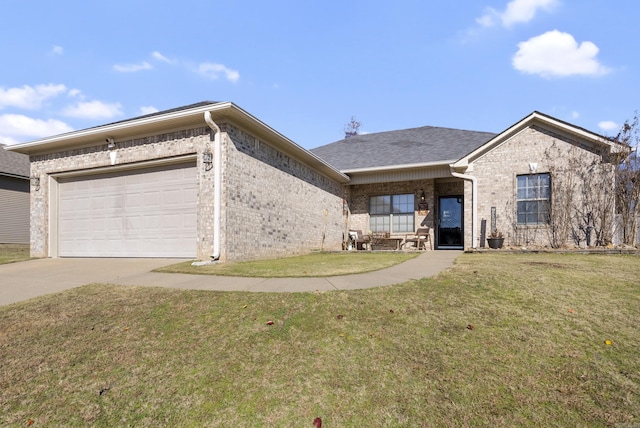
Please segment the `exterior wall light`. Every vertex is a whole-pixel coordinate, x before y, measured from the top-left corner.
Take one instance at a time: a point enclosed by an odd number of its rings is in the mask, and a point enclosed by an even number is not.
[[[36,175],[34,175],[30,177],[30,182],[33,187],[35,187],[35,190],[39,190],[40,188],[40,177]]]
[[[419,215],[428,215],[429,210],[429,206],[426,197],[425,191],[422,188],[419,195],[418,205],[418,209]]]
[[[202,161],[205,167],[205,171],[208,171],[212,169],[213,165],[213,154],[207,149],[202,155]]]

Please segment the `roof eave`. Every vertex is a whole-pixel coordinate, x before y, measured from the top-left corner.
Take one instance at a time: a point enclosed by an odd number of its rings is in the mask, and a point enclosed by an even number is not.
[[[81,130],[57,135],[30,142],[12,145],[6,149],[25,154],[34,154],[56,150],[61,147],[79,144],[89,141],[102,141],[106,138],[113,138],[117,140],[126,136],[143,134],[152,130],[159,130],[166,127],[167,123],[190,123],[189,119],[202,115],[206,111],[222,110],[231,106],[230,102],[211,104],[194,108],[176,111],[165,114],[154,115]],[[204,122],[201,117],[193,123]]]
[[[225,120],[226,119],[244,125],[248,130],[265,139],[266,143],[275,145],[278,149],[314,168],[340,183],[345,184],[351,181],[349,177],[318,156],[302,147],[262,121],[231,102],[227,109],[223,110],[211,111],[213,119]]]
[[[532,113],[497,135],[486,143],[462,158],[454,162],[451,166],[457,170],[464,170],[468,165],[481,156],[488,152],[501,143],[532,124],[539,123],[546,125],[551,125],[579,138],[590,141],[591,143],[612,148],[616,144],[613,140],[579,127],[572,125],[536,111]]]
[[[53,152],[68,147],[79,147],[104,143],[105,139],[112,138],[116,140],[129,139],[133,136],[150,135],[154,133],[187,127],[200,126],[206,126],[204,119],[204,113],[209,110],[214,120],[223,120],[227,119],[235,122],[262,137],[269,143],[273,144],[279,149],[291,155],[333,179],[346,184],[350,178],[317,156],[303,148],[274,129],[231,102],[221,102],[208,104],[192,108],[144,117],[53,136],[31,142],[13,145],[7,148],[8,150],[30,155]]]
[[[20,175],[18,174],[14,174],[6,172],[0,172],[0,176],[3,176],[12,178],[28,180],[30,179],[29,176]]]
[[[345,174],[371,173],[372,172],[387,172],[405,170],[410,169],[423,168],[436,167],[447,166],[456,161],[455,158],[451,160],[435,161],[431,162],[410,164],[405,164],[393,165],[378,167],[371,167],[340,170]]]

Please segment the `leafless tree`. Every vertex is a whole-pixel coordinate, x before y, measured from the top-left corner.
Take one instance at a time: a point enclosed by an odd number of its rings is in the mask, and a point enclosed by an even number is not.
[[[616,171],[616,182],[617,212],[620,218],[619,225],[622,238],[622,243],[629,245],[635,245],[637,240],[638,216],[640,216],[640,158],[637,151],[640,141],[640,133],[638,112],[636,112],[633,119],[625,122],[615,140],[629,147],[629,151],[618,154],[619,167]]]
[[[611,162],[608,156],[597,153],[590,160],[575,146],[564,152],[554,143],[545,153],[551,177],[552,187],[547,233],[550,246],[554,248],[566,247],[571,242],[578,246],[583,243],[588,246],[605,246],[612,242],[616,198],[615,177],[616,164]]]
[[[350,122],[349,122],[344,126],[344,130],[346,138],[358,135],[359,129],[361,125],[360,121],[356,120],[355,116],[352,116]]]

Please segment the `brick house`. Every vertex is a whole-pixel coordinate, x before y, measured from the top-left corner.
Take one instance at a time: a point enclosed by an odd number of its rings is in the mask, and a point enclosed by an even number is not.
[[[25,155],[4,150],[5,146],[0,143],[0,244],[29,244],[29,225],[30,221],[29,210],[29,189],[29,158]]]
[[[566,165],[570,154],[585,166],[599,159],[607,171],[601,179],[612,183],[614,166],[609,155],[627,149],[604,137],[538,112],[534,112],[499,134],[443,128],[427,127],[354,136],[311,150],[349,176],[351,223],[353,228],[402,236],[422,226],[430,227],[433,241],[437,249],[457,249],[483,247],[485,242],[481,235],[481,224],[486,223],[485,236],[493,228],[502,232],[508,245],[549,245],[548,219],[553,197],[552,172],[557,173]]]
[[[592,156],[604,156],[616,147],[608,139],[536,112],[499,134],[430,127],[355,136],[308,151],[232,103],[206,102],[17,145],[9,150],[30,155],[32,177],[38,177],[41,185],[31,195],[31,250],[34,257],[180,257],[232,261],[275,257],[308,252],[317,249],[340,250],[351,228],[401,237],[421,226],[430,226],[433,241],[439,249],[476,247],[481,243],[478,231],[482,219],[490,218],[492,210],[499,227],[506,227],[505,202],[512,202],[525,228],[542,227],[544,199],[518,199],[525,189],[549,189],[548,166],[541,158],[547,146],[576,147]]]

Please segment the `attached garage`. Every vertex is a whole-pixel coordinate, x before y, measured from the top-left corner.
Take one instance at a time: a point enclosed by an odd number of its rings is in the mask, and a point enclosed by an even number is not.
[[[344,229],[344,184],[349,178],[231,102],[203,102],[12,146],[10,150],[29,156],[30,170],[27,178],[31,184],[30,203],[30,249],[32,257],[147,257],[180,258],[228,262],[306,253],[316,248],[341,249]]]
[[[62,177],[58,178],[58,255],[62,257],[173,257],[196,258],[197,242],[197,173],[195,159],[193,162],[139,169],[123,170],[103,174]]]

